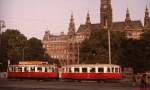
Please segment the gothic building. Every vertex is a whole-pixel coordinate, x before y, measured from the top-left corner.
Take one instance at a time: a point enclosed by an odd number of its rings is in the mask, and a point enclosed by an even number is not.
[[[145,11],[144,24],[144,30],[150,30],[150,19],[149,12],[147,6],[146,7]]]
[[[43,46],[48,54],[50,56],[55,59],[58,59],[62,65],[74,64],[79,63],[79,46],[82,41],[89,38],[90,35],[93,30],[105,30],[109,29],[112,31],[116,31],[123,32],[125,33],[127,38],[140,39],[140,34],[143,33],[144,30],[150,30],[150,18],[148,9],[146,6],[145,13],[144,22],[144,26],[143,26],[141,21],[139,20],[133,20],[131,19],[129,9],[127,8],[126,12],[126,16],[124,19],[124,21],[118,22],[113,22],[112,8],[111,4],[111,0],[101,0],[100,15],[100,23],[91,23],[90,19],[90,15],[88,11],[85,24],[80,25],[77,31],[76,31],[74,19],[73,14],[71,14],[71,17],[68,30],[68,34],[66,36],[62,31],[60,35],[53,35],[49,32],[51,31],[46,31],[43,40]]]

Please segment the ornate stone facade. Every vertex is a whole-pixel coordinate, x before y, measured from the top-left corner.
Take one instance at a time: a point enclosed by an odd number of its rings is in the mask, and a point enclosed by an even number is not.
[[[76,64],[79,60],[79,52],[78,54],[79,50],[79,44],[87,37],[85,37],[86,35],[82,33],[76,33],[75,30],[75,25],[73,15],[72,13],[71,17],[67,35],[64,35],[64,34],[62,31],[60,35],[53,35],[49,32],[51,31],[46,31],[43,39],[43,46],[46,50],[46,51],[51,58],[56,59],[58,59],[61,64],[61,65]]]
[[[145,12],[144,23],[144,27],[142,24],[140,20],[132,20],[130,17],[129,9],[127,9],[126,14],[125,20],[121,22],[113,22],[113,17],[112,13],[111,0],[101,0],[100,15],[101,19],[100,21],[101,23],[92,24],[90,20],[90,16],[88,11],[85,24],[80,25],[76,33],[74,18],[72,13],[71,17],[68,30],[68,34],[66,35],[65,36],[63,32],[59,35],[53,35],[48,31],[46,31],[43,40],[43,46],[46,50],[46,51],[52,58],[57,59],[60,61],[61,65],[75,64],[79,63],[79,48],[81,42],[82,44],[83,40],[88,39],[90,35],[93,30],[101,30],[106,28],[112,30],[110,31],[114,31],[125,32],[127,37],[127,38],[140,39],[141,32],[142,34],[144,30],[150,30],[150,18],[148,9],[146,6]]]

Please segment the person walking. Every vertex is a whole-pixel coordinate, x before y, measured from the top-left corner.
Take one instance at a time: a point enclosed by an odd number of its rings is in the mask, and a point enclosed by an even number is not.
[[[132,86],[135,87],[136,85],[136,77],[133,73],[132,78]]]

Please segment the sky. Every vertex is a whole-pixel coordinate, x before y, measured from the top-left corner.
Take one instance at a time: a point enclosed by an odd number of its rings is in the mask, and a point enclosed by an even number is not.
[[[85,23],[87,12],[89,11],[92,23],[99,23],[100,21],[100,0],[0,0],[0,20],[4,20],[6,24],[6,28],[2,30],[5,31],[7,28],[12,29],[16,29],[18,30],[28,38],[35,37],[42,40],[42,39],[44,35],[45,31],[49,30],[51,34],[57,35],[61,33],[59,32],[63,32],[67,33],[68,32],[68,28],[71,15],[71,13],[73,13],[75,21],[76,29],[77,30],[79,26],[80,25]],[[113,21],[124,21],[127,7],[129,8],[132,21],[133,20],[140,20],[143,22],[144,15],[146,4],[150,12],[150,0],[112,0],[113,17]]]

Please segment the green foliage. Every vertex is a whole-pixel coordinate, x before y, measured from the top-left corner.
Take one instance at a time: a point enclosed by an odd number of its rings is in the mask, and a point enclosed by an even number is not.
[[[22,50],[23,45],[24,47],[24,42],[26,41],[26,37],[17,30],[13,30],[10,29],[6,30],[6,31],[2,33],[1,39],[1,43],[0,50],[1,48],[0,62],[2,63],[3,67],[6,67],[7,65],[7,60],[11,60],[12,63],[15,63],[19,60],[21,60],[22,52],[21,54]]]
[[[25,60],[43,60],[44,56],[44,49],[43,49],[41,40],[39,40],[36,38],[32,38],[30,39],[26,42],[25,47],[24,53],[25,55]]]
[[[41,40],[38,39],[33,37],[34,38],[30,38],[26,43],[24,52],[25,56],[25,60],[31,61],[30,60],[34,61],[35,59],[35,61],[39,60],[42,61],[40,60],[47,61],[51,64],[59,64],[59,62],[56,58],[55,60],[51,58],[47,53],[46,55],[44,48],[42,47],[43,45],[41,41]]]
[[[141,72],[150,71],[150,31],[147,31],[143,33],[141,39],[138,40],[134,39],[129,39],[125,38],[123,33],[115,32],[111,32],[111,39],[112,63],[114,64],[118,64],[122,66],[123,67],[130,67],[134,68],[135,73],[137,72]],[[101,63],[108,63],[108,44],[107,31],[103,30],[97,30],[92,33],[90,38],[86,40],[81,44],[80,51],[80,63],[86,63],[90,64]]]
[[[92,32],[91,37],[87,40],[85,40],[82,44],[80,48],[80,57],[81,61],[79,62],[84,63],[90,63],[88,64],[94,63],[92,64],[97,63],[101,63],[105,64],[108,63],[108,40],[107,31],[105,30],[96,30]],[[122,36],[121,33],[117,32],[111,32],[111,39],[112,55],[112,60],[115,65],[116,62],[117,64],[120,59],[119,57],[120,55],[120,54],[119,50],[122,37],[120,36]]]
[[[122,53],[123,54],[119,63],[120,64],[124,67],[130,67],[134,68],[135,73],[138,72],[142,72],[149,71],[150,69],[150,40],[149,42],[150,38],[150,31],[145,32],[143,33],[141,38],[140,40],[130,39],[124,39],[122,42],[121,46],[122,50],[120,50]]]
[[[39,61],[43,60],[46,61],[50,60],[51,63],[58,63],[58,60],[54,60],[46,54],[44,49],[43,49],[41,40],[40,40],[36,38],[32,38],[28,40],[27,39],[24,35],[19,32],[18,30],[9,29],[2,33],[1,37],[0,54],[0,69],[4,69],[6,72],[7,66],[7,61],[10,60],[11,64],[16,64],[20,61],[25,60],[31,61],[30,60],[34,61],[32,60],[41,60]],[[0,70],[0,71],[4,71],[2,70]]]

